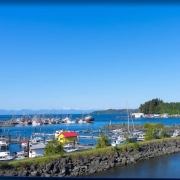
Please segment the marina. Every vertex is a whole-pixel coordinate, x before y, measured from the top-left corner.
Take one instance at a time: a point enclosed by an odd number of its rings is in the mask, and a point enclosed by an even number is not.
[[[43,143],[45,144],[49,140],[55,138],[56,132],[62,130],[65,132],[73,132],[77,133],[77,141],[76,145],[77,145],[79,149],[84,150],[82,149],[93,148],[96,144],[97,140],[101,132],[106,133],[111,141],[112,145],[117,139],[116,143],[120,143],[121,140],[116,138],[120,135],[118,133],[128,131],[128,121],[129,123],[129,130],[132,130],[133,127],[137,130],[144,130],[142,125],[148,120],[145,118],[131,120],[131,118],[122,118],[117,120],[115,113],[114,115],[93,115],[94,123],[69,123],[49,124],[37,125],[37,126],[17,124],[11,127],[1,127],[0,139],[5,141],[9,143],[10,147],[10,152],[11,156],[14,152],[21,152],[25,149],[20,143],[26,142],[30,139],[32,135],[36,137],[41,137]],[[156,123],[161,122],[166,125],[170,125],[176,129],[180,123],[180,119],[176,118],[172,120],[172,118],[155,118],[150,120],[152,123]],[[8,121],[12,118],[6,119],[6,116],[0,116],[0,121]],[[81,118],[81,114],[72,115],[73,119]],[[143,140],[143,135],[139,136],[139,140]],[[18,117],[21,118],[22,116]],[[58,115],[53,115],[56,116]]]
[[[92,123],[94,122],[94,118],[91,116],[87,114],[85,115],[81,115],[81,117],[74,119],[72,119],[72,115],[67,116],[65,115],[61,115],[61,117],[57,115],[55,117],[52,115],[41,115],[35,114],[37,115],[26,115],[18,116],[18,117],[14,115],[9,119],[5,121],[0,121],[0,126],[5,127],[12,127],[16,125],[26,126],[27,125],[37,126],[44,125],[57,124],[64,123],[69,124],[76,123],[83,124],[88,123]]]

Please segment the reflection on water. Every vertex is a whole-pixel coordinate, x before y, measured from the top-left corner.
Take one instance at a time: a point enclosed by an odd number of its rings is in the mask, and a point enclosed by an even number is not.
[[[105,171],[97,173],[87,176],[85,177],[103,177],[112,178],[110,177],[119,178],[180,178],[180,173],[179,169],[180,165],[180,153],[175,154],[169,155],[154,158],[152,159],[142,161],[135,164],[130,164],[126,166],[121,166]]]

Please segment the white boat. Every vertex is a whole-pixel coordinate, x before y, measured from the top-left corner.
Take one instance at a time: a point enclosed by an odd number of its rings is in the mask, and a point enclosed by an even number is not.
[[[88,115],[84,118],[87,123],[91,123],[94,122],[94,118],[92,116]]]
[[[29,152],[29,158],[31,158],[43,156],[43,153],[38,153],[38,150],[34,149],[32,151],[32,148]]]
[[[41,121],[40,117],[38,115],[34,115],[32,119],[32,125],[35,126],[41,125],[40,121]]]
[[[139,136],[140,135],[145,133],[143,131],[135,130],[134,130],[132,134],[134,134],[132,135],[138,138]]]
[[[144,134],[139,134],[137,138],[137,141],[144,141],[145,139],[145,134],[143,133]]]
[[[122,133],[122,129],[114,129],[116,130],[112,130],[112,133]]]
[[[178,129],[176,129],[171,137],[175,137],[180,136],[180,130]]]
[[[30,149],[44,149],[46,145],[45,143],[41,143],[33,144],[30,143],[29,145]]]
[[[63,148],[67,148],[75,146],[72,144],[66,144],[63,146]]]
[[[168,113],[165,113],[160,116],[163,118],[169,118],[169,117]]]
[[[44,141],[41,137],[34,137],[32,138],[31,138],[29,146],[31,149],[41,149],[45,148],[46,145]]]
[[[63,132],[62,128],[61,130],[56,130],[54,135],[56,139],[57,139],[59,135]]]
[[[38,126],[42,124],[36,120],[33,120],[32,122],[32,126]]]
[[[63,119],[62,120],[63,123],[69,123],[67,124],[74,123],[76,122],[74,121],[72,121],[71,118],[67,117]]]
[[[9,156],[0,157],[0,162],[3,161],[9,161],[14,159],[14,156],[13,156],[7,155]]]
[[[13,159],[15,158],[12,156],[10,156],[9,145],[6,141],[0,140],[0,161],[9,161]]]
[[[21,146],[23,147],[27,146],[28,141],[26,140],[25,140],[21,142]]]
[[[33,137],[31,136],[30,142],[31,144],[35,144],[44,143],[44,141],[42,137]]]
[[[160,118],[162,116],[159,114],[154,114],[154,118]]]
[[[4,140],[0,140],[0,146],[2,146],[6,145],[7,147],[8,143]]]
[[[70,152],[74,152],[79,150],[76,148],[75,149],[73,145],[68,145],[70,146],[66,145],[68,146],[62,146],[64,147],[64,151],[68,153]]]
[[[126,138],[122,135],[120,135],[117,140],[113,141],[111,144],[111,146],[118,146],[122,144],[126,141]]]
[[[85,120],[81,119],[80,120],[79,118],[78,123],[87,123]]]

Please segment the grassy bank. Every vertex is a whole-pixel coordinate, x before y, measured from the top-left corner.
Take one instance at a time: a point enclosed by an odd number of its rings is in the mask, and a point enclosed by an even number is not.
[[[158,139],[154,139],[152,140],[139,142],[126,144],[116,147],[109,146],[105,148],[94,149],[90,150],[79,151],[71,153],[67,153],[65,154],[61,157],[60,155],[46,156],[34,158],[32,158],[8,162],[2,162],[0,163],[0,167],[9,167],[20,166],[24,166],[28,164],[37,164],[42,165],[55,160],[64,158],[69,157],[73,159],[71,160],[76,160],[80,158],[89,158],[95,156],[110,154],[117,152],[121,152],[128,148],[131,148],[135,150],[136,151],[138,151],[142,145],[145,145],[153,143],[166,143],[167,141],[171,141],[179,139],[180,141],[180,137],[175,137],[177,138],[170,138]]]

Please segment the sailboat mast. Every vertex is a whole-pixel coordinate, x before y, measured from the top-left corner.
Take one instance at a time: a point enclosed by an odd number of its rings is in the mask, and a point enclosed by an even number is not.
[[[133,131],[135,131],[136,130],[134,124],[133,119],[131,114],[132,114],[129,108],[130,113],[131,121],[132,119]]]
[[[128,122],[128,132],[130,135],[129,124],[129,118],[128,105],[128,100],[127,103],[127,110]]]

